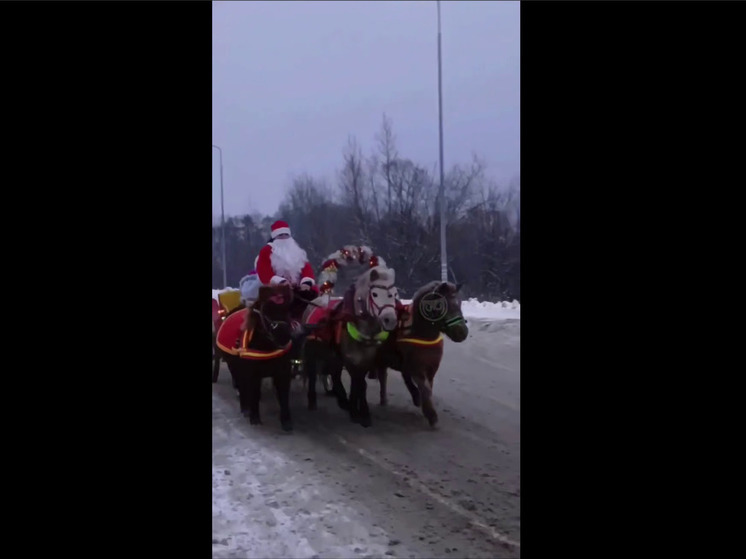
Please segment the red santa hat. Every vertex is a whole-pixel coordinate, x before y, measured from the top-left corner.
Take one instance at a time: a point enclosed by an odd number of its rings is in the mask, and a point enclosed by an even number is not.
[[[279,220],[272,224],[271,229],[271,238],[273,239],[277,238],[280,234],[286,234],[290,235],[291,233],[289,226],[285,221]]]

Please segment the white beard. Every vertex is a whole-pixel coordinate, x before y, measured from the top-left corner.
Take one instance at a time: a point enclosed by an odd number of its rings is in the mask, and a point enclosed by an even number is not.
[[[307,252],[301,248],[292,237],[285,239],[275,239],[272,243],[271,262],[275,274],[286,278],[293,284],[297,285],[301,278],[301,272],[307,261]]]

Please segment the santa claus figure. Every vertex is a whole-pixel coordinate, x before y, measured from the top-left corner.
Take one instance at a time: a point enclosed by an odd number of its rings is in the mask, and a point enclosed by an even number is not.
[[[291,236],[290,228],[286,222],[279,220],[271,225],[271,242],[262,248],[255,262],[255,269],[262,285],[274,285],[289,282],[292,286],[304,289],[310,289],[316,284],[313,269],[308,261],[306,251],[301,248]]]

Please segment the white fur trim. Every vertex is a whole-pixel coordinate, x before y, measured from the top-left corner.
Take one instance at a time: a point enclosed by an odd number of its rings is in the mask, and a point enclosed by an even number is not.
[[[286,234],[290,235],[290,229],[287,227],[280,227],[282,228],[278,228],[271,232],[271,235],[273,239],[282,234]]]
[[[303,283],[307,283],[311,285],[313,285],[315,284],[315,280],[313,278],[307,277],[303,277],[300,282],[301,284]]]
[[[270,281],[270,285],[275,285],[285,283],[287,283],[287,279],[281,276],[273,276]]]

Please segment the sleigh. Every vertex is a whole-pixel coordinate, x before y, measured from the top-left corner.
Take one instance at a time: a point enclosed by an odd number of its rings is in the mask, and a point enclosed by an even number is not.
[[[218,294],[218,299],[212,298],[212,305],[213,339],[213,361],[212,382],[214,383],[218,381],[221,358],[220,354],[217,350],[217,337],[223,323],[230,314],[237,309],[242,306],[240,290],[229,290]]]

